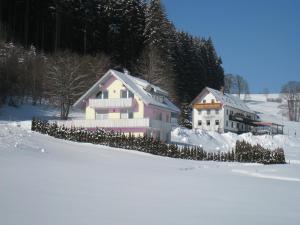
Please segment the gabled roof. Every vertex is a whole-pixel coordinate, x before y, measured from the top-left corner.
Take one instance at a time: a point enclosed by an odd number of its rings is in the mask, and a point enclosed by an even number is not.
[[[230,94],[224,93],[224,94],[220,91],[207,87],[201,91],[201,92],[192,102],[191,104],[194,104],[206,91],[209,92],[215,96],[216,100],[222,103],[223,105],[238,109],[240,110],[249,112],[254,114],[255,112],[250,109],[244,102],[237,97]]]
[[[99,90],[99,85],[105,83],[111,76],[115,76],[119,80],[132,92],[136,95],[140,97],[145,104],[158,106],[174,112],[180,112],[180,110],[170,101],[166,98],[165,98],[164,104],[154,99],[151,93],[146,90],[151,90],[158,94],[166,96],[168,95],[168,92],[158,87],[153,85],[146,81],[118,71],[111,69],[102,77],[84,94],[73,104],[73,107],[78,107],[84,103],[91,95],[96,94]]]

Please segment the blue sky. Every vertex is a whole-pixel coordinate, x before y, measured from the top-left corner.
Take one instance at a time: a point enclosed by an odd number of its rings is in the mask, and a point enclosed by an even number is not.
[[[290,80],[296,80],[300,81],[300,0],[161,0],[164,4],[169,18],[175,25],[180,30],[186,31],[197,36],[207,37],[211,36],[214,42],[218,54],[222,57],[225,73],[239,74],[243,76],[248,80],[251,92],[256,93],[262,92],[264,88],[268,88],[270,92],[278,92],[283,84]]]

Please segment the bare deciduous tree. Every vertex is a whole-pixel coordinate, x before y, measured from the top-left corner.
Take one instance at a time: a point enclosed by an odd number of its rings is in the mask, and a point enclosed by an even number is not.
[[[239,98],[241,94],[245,94],[245,95],[249,94],[249,86],[247,81],[246,80],[246,79],[239,75],[227,74],[226,76],[225,74],[224,82],[225,86],[224,89],[226,93],[238,94]]]
[[[142,77],[144,79],[151,83],[156,84],[162,83],[165,82],[165,76],[163,75],[164,69],[163,64],[164,64],[159,52],[156,48],[146,48],[143,52],[137,64],[135,69]]]
[[[237,93],[240,98],[240,96],[243,92],[244,94],[249,93],[249,87],[247,82],[242,76],[238,75],[236,75],[236,83]]]
[[[236,88],[236,80],[234,75],[230,74],[226,74],[224,78],[224,89],[225,93],[232,93]]]
[[[289,119],[292,121],[299,121],[300,117],[300,82],[298,81],[291,81],[286,84],[282,86],[281,93],[284,99],[286,99],[288,107],[288,111]]]
[[[263,93],[265,95],[266,99],[266,101],[268,101],[269,91],[269,89],[268,88],[264,88]]]
[[[82,61],[80,56],[78,55],[67,52],[63,52],[52,55],[48,60],[48,65],[46,87],[47,85],[46,93],[55,103],[59,105],[61,111],[60,115],[61,119],[67,119],[69,114],[70,108],[74,101],[84,92],[86,85],[87,74],[82,69]]]
[[[155,48],[151,48],[147,47],[143,52],[141,56],[137,62],[134,69],[137,74],[138,74],[144,79],[150,83],[161,87],[169,92],[169,95],[174,101],[176,96],[174,85],[174,72],[172,66],[165,60],[161,56],[161,54],[159,50]]]

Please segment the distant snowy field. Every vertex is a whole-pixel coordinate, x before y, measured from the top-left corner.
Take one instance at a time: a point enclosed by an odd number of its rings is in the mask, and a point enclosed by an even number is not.
[[[7,107],[0,109],[0,225],[83,225],[87,224],[124,225],[158,225],[239,224],[279,224],[299,225],[300,219],[300,139],[291,134],[274,138],[266,143],[276,145],[283,144],[289,164],[267,166],[256,164],[201,162],[160,157],[133,151],[129,151],[90,144],[76,143],[57,139],[30,131],[30,120],[33,115],[41,117],[53,118],[57,117],[57,110],[50,107],[38,107],[24,106],[18,109]],[[226,134],[231,138],[211,135],[211,142],[208,134],[199,132],[199,134],[187,134],[186,139],[198,136],[208,136],[203,139],[203,145],[211,146],[214,150],[226,143],[229,148],[237,137],[233,134]],[[269,109],[269,103],[251,100],[250,107],[259,109],[262,116],[276,119],[280,117],[274,105]],[[292,123],[282,119],[292,129],[299,129],[299,123]],[[72,118],[82,117],[82,113],[74,112]],[[245,134],[249,140],[254,141],[256,137],[250,137]],[[219,143],[214,143],[217,139]]]

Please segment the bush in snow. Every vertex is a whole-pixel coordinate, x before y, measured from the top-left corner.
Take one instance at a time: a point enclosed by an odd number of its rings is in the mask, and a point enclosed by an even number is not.
[[[258,144],[256,145],[252,145],[244,141],[237,141],[236,144],[235,157],[235,161],[242,162],[254,162],[266,164],[276,164],[285,163],[285,159],[284,152],[282,148],[278,148],[274,150],[273,151],[262,147],[262,146]]]

